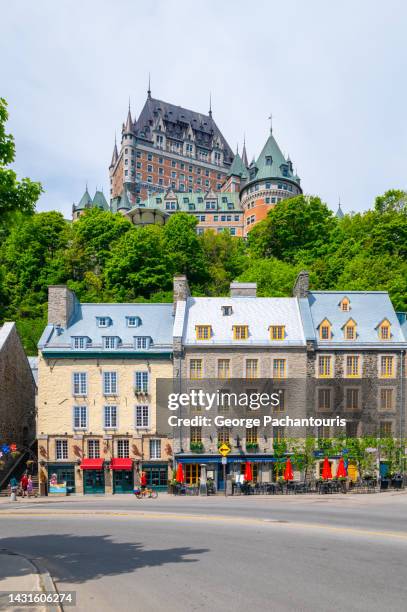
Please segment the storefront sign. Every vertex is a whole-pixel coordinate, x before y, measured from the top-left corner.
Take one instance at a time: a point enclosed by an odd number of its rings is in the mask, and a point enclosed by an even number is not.
[[[49,494],[53,494],[66,495],[67,493],[67,489],[66,482],[60,483],[51,483],[50,481],[49,490]]]

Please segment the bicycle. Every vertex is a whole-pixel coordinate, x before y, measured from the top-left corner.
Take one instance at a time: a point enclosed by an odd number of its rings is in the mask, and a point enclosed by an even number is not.
[[[144,490],[140,489],[136,489],[135,488],[134,493],[137,499],[148,498],[156,499],[158,496],[158,492],[153,489],[151,489],[145,488]]]

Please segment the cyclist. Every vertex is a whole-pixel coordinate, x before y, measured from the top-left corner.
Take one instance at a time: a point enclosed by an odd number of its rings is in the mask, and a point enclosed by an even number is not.
[[[147,476],[145,471],[142,471],[140,479],[140,484],[142,492],[143,491],[145,491],[147,484]]]

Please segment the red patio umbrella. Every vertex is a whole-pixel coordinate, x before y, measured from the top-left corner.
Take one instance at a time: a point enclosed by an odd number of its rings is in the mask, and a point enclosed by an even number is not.
[[[252,474],[251,463],[247,461],[245,465],[244,480],[248,482],[252,481],[253,477]]]
[[[345,466],[343,457],[342,459],[341,457],[337,468],[336,478],[342,478],[347,476],[347,472]]]
[[[327,457],[325,457],[323,467],[322,474],[322,478],[326,480],[328,479],[332,479],[332,475],[331,466],[329,462]]]
[[[288,481],[292,481],[294,478],[292,466],[290,458],[288,458],[286,462],[284,473],[284,480]]]
[[[185,477],[182,465],[181,463],[178,463],[176,475],[176,481],[181,484],[185,482]]]

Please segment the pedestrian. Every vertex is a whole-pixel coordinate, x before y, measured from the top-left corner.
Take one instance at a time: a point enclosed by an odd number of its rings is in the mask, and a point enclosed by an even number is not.
[[[147,479],[146,472],[144,471],[142,471],[140,479],[141,490],[143,491],[146,489],[147,483]]]
[[[33,483],[31,475],[28,478],[27,487],[27,491],[28,497],[31,497],[33,494]]]
[[[27,492],[28,481],[28,477],[26,472],[25,472],[22,477],[20,481],[20,483],[22,490],[22,496],[25,497]]]

